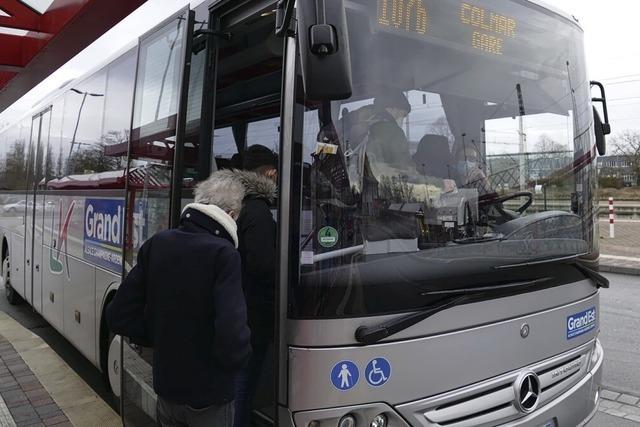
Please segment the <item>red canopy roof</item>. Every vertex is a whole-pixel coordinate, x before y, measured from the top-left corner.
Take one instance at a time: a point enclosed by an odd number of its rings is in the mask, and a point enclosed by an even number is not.
[[[0,113],[61,66],[128,15],[147,0],[0,0]]]

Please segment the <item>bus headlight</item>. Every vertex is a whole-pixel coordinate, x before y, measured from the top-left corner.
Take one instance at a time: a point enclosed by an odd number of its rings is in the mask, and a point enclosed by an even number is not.
[[[588,372],[595,367],[602,355],[602,349],[601,345],[597,339],[596,342],[592,351],[591,352],[587,369],[587,373]]]
[[[370,427],[386,427],[387,425],[387,417],[383,414],[378,414],[372,421],[370,425]]]
[[[348,414],[341,418],[338,424],[338,427],[355,427],[356,425],[356,420],[354,416],[350,414]]]

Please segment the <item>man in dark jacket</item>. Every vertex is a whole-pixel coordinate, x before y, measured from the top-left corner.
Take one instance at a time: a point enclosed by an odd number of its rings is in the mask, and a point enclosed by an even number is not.
[[[153,383],[158,396],[157,415],[161,426],[232,426],[236,380],[250,353],[250,332],[247,324],[246,305],[241,285],[241,271],[236,224],[234,220],[241,208],[244,190],[238,180],[217,171],[195,189],[195,202],[185,207],[179,228],[160,232],[143,244],[138,253],[136,265],[127,276],[107,310],[107,322],[114,333],[129,337],[134,341],[148,343],[153,347]]]
[[[235,427],[249,426],[252,404],[268,348],[273,343],[275,307],[276,247],[276,224],[271,209],[276,197],[277,157],[272,151],[262,145],[255,145],[248,148],[243,155],[243,164],[245,171],[231,171],[244,185],[245,197],[238,221],[239,250],[242,258],[242,267],[243,285],[247,301],[249,322],[253,352],[248,364],[239,379],[237,389]]]
[[[366,150],[374,173],[378,179],[383,175],[393,176],[398,174],[402,175],[406,173],[411,161],[409,143],[401,126],[402,122],[411,112],[411,106],[404,94],[399,91],[392,91],[376,98],[374,102],[374,107],[376,114],[370,123],[368,139]],[[379,173],[374,172],[379,169]]]

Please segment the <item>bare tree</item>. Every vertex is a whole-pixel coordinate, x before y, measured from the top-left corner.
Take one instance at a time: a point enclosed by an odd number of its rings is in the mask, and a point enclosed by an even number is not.
[[[4,181],[1,185],[2,189],[21,190],[26,189],[27,153],[25,140],[20,140],[16,140],[6,155],[4,165],[5,165],[4,172],[5,174]]]
[[[398,175],[389,177],[390,176],[383,175],[381,179],[380,188],[380,197],[390,202],[395,203],[407,203],[416,202],[416,198],[414,196],[413,187],[409,185],[407,176]]]
[[[430,124],[430,132],[433,134],[442,136],[446,137],[449,141],[450,145],[454,143],[454,136],[450,128],[447,120],[445,116],[441,116]]]
[[[539,138],[535,145],[536,151],[546,153],[551,152],[566,151],[567,147],[559,143],[546,134],[542,134]]]
[[[612,150],[613,154],[626,157],[629,161],[631,170],[635,176],[636,183],[640,184],[640,132],[633,130],[626,130],[611,139]]]

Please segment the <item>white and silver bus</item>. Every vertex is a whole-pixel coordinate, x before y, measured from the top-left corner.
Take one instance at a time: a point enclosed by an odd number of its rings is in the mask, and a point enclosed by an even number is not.
[[[3,280],[10,302],[26,301],[104,373],[117,397],[125,425],[155,425],[155,398],[152,382],[152,351],[109,333],[103,315],[123,276],[132,268],[139,246],[156,231],[176,226],[182,206],[192,197],[192,186],[215,170],[233,167],[248,145],[261,144],[279,153],[279,198],[273,212],[278,223],[274,342],[254,404],[255,424],[310,427],[397,426],[573,426],[586,424],[597,408],[604,350],[599,343],[599,289],[609,284],[599,273],[595,156],[604,153],[608,125],[603,87],[586,76],[582,29],[573,17],[532,0],[216,0],[185,7],[140,38],[135,46],[47,98],[28,116],[0,134],[0,229]],[[592,104],[602,103],[604,121]]]

